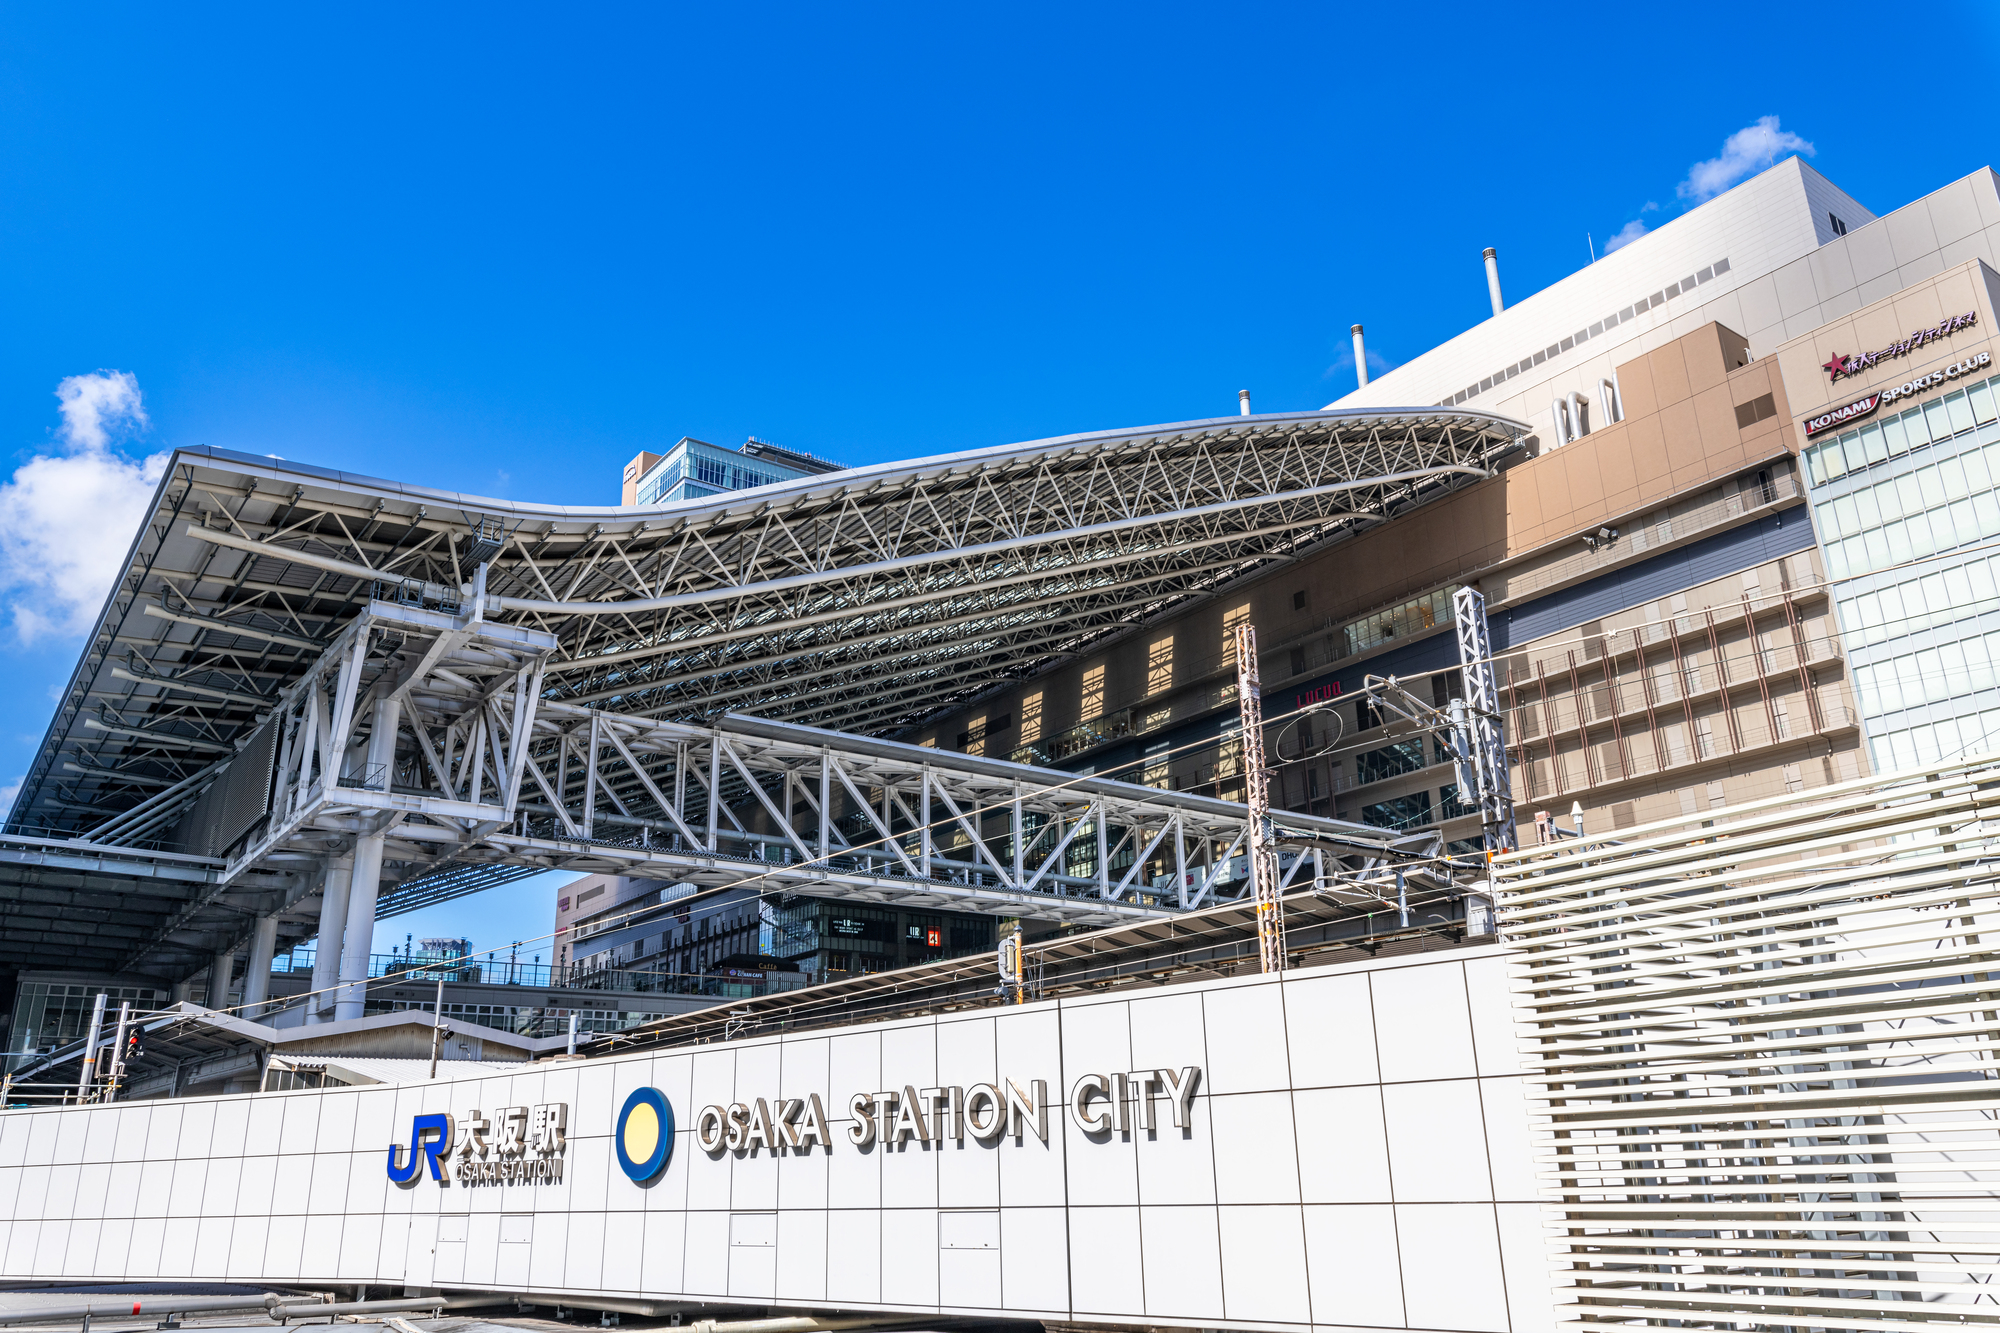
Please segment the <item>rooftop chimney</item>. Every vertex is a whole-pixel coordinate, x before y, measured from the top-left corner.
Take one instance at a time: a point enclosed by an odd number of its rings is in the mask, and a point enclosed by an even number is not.
[[[1496,248],[1488,247],[1482,250],[1493,315],[1497,316],[1503,311],[1504,307],[1500,283]]]
[[[1357,323],[1351,326],[1358,387],[1365,388],[1369,381],[1362,324]]]
[[[1240,415],[1247,416],[1251,414],[1250,393],[1247,389],[1239,390],[1239,409]]]

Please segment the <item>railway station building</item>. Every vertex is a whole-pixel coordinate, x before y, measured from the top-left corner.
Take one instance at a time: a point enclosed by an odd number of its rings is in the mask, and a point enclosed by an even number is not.
[[[1792,159],[1513,305],[1489,252],[1490,319],[1316,411],[1233,414],[849,469],[758,441],[736,452],[689,440],[633,461],[617,507],[509,503],[216,449],[176,452],[0,838],[0,957],[17,994],[0,1127],[0,1281],[52,1285],[234,1283],[362,1300],[515,1301],[696,1321],[734,1332],[993,1325],[1551,1333],[1560,1326],[1898,1330],[1981,1324],[1999,1251],[1993,955],[2000,465],[2000,178],[1986,168],[1879,216]],[[576,872],[535,1030],[460,1041],[481,1020],[398,992],[447,984],[435,959],[383,974],[376,921],[546,870]],[[1521,847],[1492,855],[1436,735],[1384,711],[1384,677],[1443,707],[1492,666]],[[1281,880],[1275,913],[1254,902],[1235,628],[1255,625]],[[569,1034],[546,1011],[600,973],[632,1017]],[[628,1004],[642,978],[717,970],[731,991]],[[1467,662],[1454,629],[1465,588],[1482,604],[1493,658]],[[274,970],[310,940],[309,976]]]

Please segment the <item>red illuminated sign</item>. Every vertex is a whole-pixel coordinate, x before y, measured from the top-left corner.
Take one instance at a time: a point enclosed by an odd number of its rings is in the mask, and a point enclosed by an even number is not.
[[[1337,682],[1325,685],[1316,686],[1295,695],[1295,708],[1302,708],[1338,697],[1342,692],[1342,686]]]
[[[926,933],[926,942],[928,948],[942,948],[942,932],[938,929],[929,929]]]

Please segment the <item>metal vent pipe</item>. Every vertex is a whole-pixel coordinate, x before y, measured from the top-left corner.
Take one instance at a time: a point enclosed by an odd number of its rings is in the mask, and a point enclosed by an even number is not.
[[[1491,246],[1482,250],[1493,316],[1499,315],[1504,308],[1497,261],[1497,250]]]
[[[1239,414],[1245,416],[1251,415],[1250,390],[1244,389],[1239,391]]]
[[[1369,381],[1362,324],[1356,323],[1351,326],[1358,387],[1365,388]]]

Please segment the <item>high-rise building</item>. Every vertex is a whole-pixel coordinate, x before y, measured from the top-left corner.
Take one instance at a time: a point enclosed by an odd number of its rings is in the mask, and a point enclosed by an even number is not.
[[[641,452],[625,465],[621,503],[627,506],[648,506],[704,498],[726,491],[747,489],[840,470],[840,465],[751,437],[739,450],[729,450],[685,435],[663,454]]]

